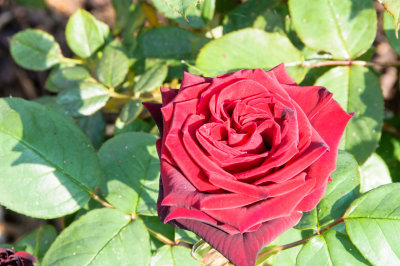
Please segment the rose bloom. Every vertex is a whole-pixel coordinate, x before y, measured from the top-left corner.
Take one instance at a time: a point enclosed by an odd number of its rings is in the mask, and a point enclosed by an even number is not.
[[[184,73],[180,90],[161,88],[163,104],[145,103],[159,127],[161,138],[157,143],[161,164],[161,176],[158,206],[159,217],[162,221],[194,232],[238,266],[254,265],[259,251],[283,232],[297,224],[303,213],[312,210],[324,195],[331,173],[335,170],[339,141],[351,116],[344,111],[325,88],[316,86],[299,86],[292,80],[282,64],[269,71],[257,70],[242,70],[212,78],[206,78]]]
[[[0,266],[33,266],[36,261],[35,257],[32,255],[24,251],[20,251],[16,252],[15,250],[8,248],[0,248]]]

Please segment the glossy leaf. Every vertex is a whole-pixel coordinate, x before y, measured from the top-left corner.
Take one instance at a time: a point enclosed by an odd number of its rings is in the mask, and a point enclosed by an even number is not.
[[[341,140],[340,148],[352,153],[361,165],[375,151],[381,135],[381,130],[383,119],[383,112],[384,104],[379,79],[373,71],[365,67],[356,66],[348,67],[343,67],[339,66],[330,70],[320,77],[314,84],[326,87],[329,91],[333,93],[333,98],[337,100],[344,110],[350,113],[354,113],[353,117],[350,121]]]
[[[85,82],[80,83],[78,88],[73,88],[65,90],[58,94],[57,103],[63,106],[72,116],[76,117],[92,115],[93,114],[100,109],[105,105],[109,98],[109,91],[102,85],[98,83],[85,81]]]
[[[126,104],[124,106],[121,111],[120,117],[119,117],[121,122],[128,124],[134,121],[139,115],[143,109],[143,106],[140,100],[136,99],[135,100],[131,100]]]
[[[97,209],[87,213],[74,222],[62,232],[53,244],[43,260],[42,266],[53,265],[101,265],[105,266],[120,265],[131,265],[133,261],[137,265],[147,265],[150,261],[150,250],[149,235],[143,223],[139,218],[132,220],[130,216],[113,209]]]
[[[161,85],[167,76],[168,72],[168,67],[166,63],[162,62],[156,64],[151,67],[143,74],[135,85],[134,88],[135,92],[141,93],[153,91],[154,90]]]
[[[327,190],[322,199],[317,206],[318,222],[319,226],[321,227],[331,223],[343,215],[350,204],[354,200],[359,196],[360,182],[360,176],[357,162],[352,155],[344,152],[339,152],[337,163],[336,171],[331,174],[332,181],[328,183]]]
[[[0,184],[0,203],[10,209],[33,217],[48,218],[60,217],[78,210],[88,202],[90,195],[96,186],[101,174],[97,157],[92,146],[87,138],[72,122],[61,115],[37,103],[27,101],[17,98],[0,99],[0,137],[1,141],[0,150],[2,157],[0,161]]]
[[[383,132],[379,145],[377,152],[384,160],[388,166],[393,182],[400,182],[400,139],[396,136],[392,134],[387,132]]]
[[[304,212],[302,218],[294,228],[301,230],[313,229],[317,228],[318,224],[318,222],[317,211],[315,207],[314,209],[308,212]]]
[[[113,205],[124,212],[136,214],[144,214],[157,215],[157,210],[156,205],[158,194],[160,168],[159,167],[159,161],[155,145],[156,137],[146,133],[132,133],[121,134],[107,141],[101,148],[98,155],[104,172],[103,182],[101,185],[101,189],[107,200]]]
[[[171,6],[171,1],[165,0],[152,0],[152,2],[156,8],[158,12],[162,14],[168,18],[173,20],[178,23],[182,25],[187,26],[194,28],[200,28],[205,27],[205,22],[201,16],[201,12],[200,5],[194,6],[192,8],[188,9],[185,17],[176,9],[172,9]]]
[[[396,265],[400,264],[400,232],[400,184],[394,183],[381,186],[370,191],[352,203],[344,217],[347,232],[351,240],[361,253],[374,265]]]
[[[98,64],[96,73],[98,80],[108,87],[115,87],[122,83],[124,80],[129,68],[129,60],[123,48],[121,43],[117,40],[116,40],[109,44],[108,44],[104,50],[103,55],[101,59]]]
[[[76,121],[77,126],[86,134],[96,149],[99,149],[105,138],[106,121],[105,121],[102,113],[101,112],[97,112],[91,116],[84,117],[80,118]]]
[[[290,0],[289,5],[291,17],[297,33],[302,41],[308,46],[318,51],[330,52],[335,59],[345,59],[356,58],[368,50],[374,41],[377,29],[377,15],[373,5],[373,1],[357,0],[323,0],[313,1],[306,5],[303,0]]]
[[[181,266],[192,266],[190,265],[196,266],[200,263],[192,258],[191,254],[191,250],[185,247],[181,246],[174,246],[164,245],[154,254],[151,260],[150,266],[162,266],[166,265]]]
[[[393,19],[389,13],[385,12],[383,14],[383,21],[382,25],[387,39],[391,47],[396,51],[399,56],[400,54],[400,41],[397,37],[396,39],[396,30],[395,26],[393,22]]]
[[[159,27],[147,30],[143,33],[139,34],[138,39],[138,52],[142,57],[149,58],[179,59],[185,59],[190,58],[192,50],[191,45],[191,40],[196,36],[192,33],[184,29],[172,26],[168,26],[166,27]]]
[[[360,192],[364,193],[368,191],[381,185],[387,184],[392,182],[389,170],[384,160],[380,156],[375,153],[373,153],[364,164],[360,167],[361,183]]]
[[[231,11],[230,11],[224,24],[224,32],[227,33],[232,31],[250,27],[254,27],[257,23],[257,21],[264,18],[268,11],[270,11],[279,4],[279,0],[248,0],[237,7]]]
[[[115,18],[114,33],[118,34],[119,32],[125,39],[133,36],[134,31],[138,29],[144,22],[146,18],[142,8],[139,3],[135,5],[131,0],[111,0],[116,14],[119,14]]]
[[[143,221],[145,225],[148,230],[161,235],[167,238],[172,242],[176,241],[175,240],[174,238],[175,236],[175,227],[167,223],[165,224],[161,222],[158,216],[146,216],[142,215],[141,218]]]
[[[10,41],[10,51],[13,58],[18,64],[27,69],[39,71],[48,69],[61,62],[62,56],[59,44],[55,40],[53,36],[43,31],[34,29],[28,29],[15,34]]]
[[[398,33],[400,22],[400,1],[396,0],[379,0],[380,4],[381,2],[387,12],[392,16],[392,22],[396,39],[398,39]]]
[[[57,237],[57,232],[53,226],[46,224],[41,226],[19,240],[15,245],[24,249],[23,250],[35,256],[39,260],[41,260],[54,241]]]
[[[202,48],[196,60],[196,66],[208,76],[215,76],[241,69],[249,69],[262,68],[267,70],[283,62],[291,64],[300,64],[303,60],[303,56],[291,43],[287,37],[279,33],[270,33],[257,29],[244,29],[227,34],[220,38],[211,41]],[[301,81],[304,75],[304,69],[299,67],[288,67],[289,72],[296,81]]]
[[[164,3],[168,9],[181,15],[181,16],[186,18],[189,10],[194,8],[195,6],[199,4],[200,0],[160,0],[165,2]],[[156,1],[158,0],[153,0],[153,4]]]
[[[344,234],[334,231],[328,231],[313,238],[305,244],[298,255],[296,262],[296,266],[321,265],[372,265],[364,259],[362,255],[358,252],[356,247],[352,244],[349,238]]]
[[[47,79],[45,85],[46,89],[52,92],[59,92],[66,89],[78,88],[80,82],[90,79],[90,74],[88,70],[84,67],[80,66],[69,66],[65,67],[60,65],[60,67],[53,69]]]
[[[151,129],[152,128],[150,124],[140,119],[136,119],[136,120],[128,124],[122,122],[120,118],[117,118],[116,122],[115,123],[115,128],[114,135],[116,135],[129,132],[149,132]]]
[[[281,251],[276,254],[271,256],[266,262],[272,265],[287,266],[293,266],[296,262],[296,258],[301,249],[303,245],[298,245],[298,246],[288,249]],[[279,236],[271,243],[267,249],[270,247],[279,246],[295,242],[305,238],[309,235],[309,231],[300,231],[292,228],[288,230]]]
[[[109,30],[107,25],[100,21],[94,18],[91,14],[84,10],[80,9],[69,18],[66,28],[66,38],[68,45],[75,54],[83,58],[86,58],[90,56],[99,48],[104,44],[107,35]]]

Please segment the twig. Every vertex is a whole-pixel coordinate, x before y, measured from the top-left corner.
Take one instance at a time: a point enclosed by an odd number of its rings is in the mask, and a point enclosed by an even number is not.
[[[115,208],[112,205],[105,201],[100,198],[97,194],[93,193],[91,194],[91,198],[98,202],[102,205],[107,208]]]
[[[163,243],[167,245],[174,246],[176,245],[176,243],[172,241],[163,235],[153,230],[148,227],[146,227],[147,229],[150,233],[152,235]]]
[[[333,61],[312,62],[307,62],[297,63],[294,65],[312,68],[314,67],[335,66],[349,66],[353,65],[362,66],[400,66],[400,61],[384,62],[374,62],[355,60],[357,61],[345,60],[331,60]]]

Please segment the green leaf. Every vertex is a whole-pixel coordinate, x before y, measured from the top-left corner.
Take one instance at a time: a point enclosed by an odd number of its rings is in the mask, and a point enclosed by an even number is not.
[[[229,13],[224,24],[224,33],[226,33],[241,29],[250,27],[254,27],[258,20],[263,19],[266,13],[271,10],[278,5],[280,1],[276,0],[248,0],[235,8],[231,11]]]
[[[313,229],[317,228],[318,224],[317,211],[315,207],[314,209],[308,212],[304,212],[302,218],[294,228],[301,230]]]
[[[170,9],[171,12],[175,12],[186,18],[187,14],[189,10],[194,8],[200,1],[201,0],[160,0],[163,1],[166,7],[166,8]],[[158,0],[152,0],[153,3],[156,4],[156,1]]]
[[[109,30],[107,25],[97,20],[88,12],[84,10],[80,9],[69,18],[66,28],[66,38],[68,45],[75,54],[83,58],[86,58],[90,56],[99,48],[104,44],[107,35]]]
[[[350,121],[345,131],[341,141],[340,148],[352,153],[361,165],[375,151],[381,135],[381,130],[383,119],[383,112],[384,104],[379,79],[376,74],[366,67],[355,66],[347,67],[338,66],[330,70],[323,75],[316,81],[315,85],[326,87],[329,91],[333,93],[333,98],[337,100],[344,110],[350,113],[354,112],[354,116]]]
[[[336,171],[331,174],[332,182],[329,182],[324,196],[317,206],[317,211],[320,228],[321,227],[331,223],[342,216],[352,201],[359,196],[360,180],[360,176],[357,162],[351,154],[340,151],[338,157]]]
[[[43,31],[34,29],[28,29],[15,34],[10,41],[10,51],[13,58],[19,65],[27,69],[39,71],[48,69],[61,62],[62,56],[59,44],[55,41],[53,36]]]
[[[364,193],[368,191],[381,185],[387,184],[392,182],[390,175],[389,170],[384,160],[380,156],[375,153],[373,153],[368,159],[360,168],[361,179],[361,183],[360,192]]]
[[[91,141],[95,149],[99,149],[105,138],[106,121],[104,120],[103,115],[100,111],[99,111],[92,115],[93,116],[88,116],[80,118],[76,121],[77,126],[86,134]]]
[[[100,109],[105,105],[109,98],[109,91],[102,85],[98,83],[86,81],[81,83],[80,83],[78,88],[74,88],[68,89],[63,91],[58,94],[57,103],[63,106],[72,116],[77,117],[84,116],[88,116],[93,114]]]
[[[182,25],[187,26],[194,28],[200,28],[205,27],[205,22],[201,16],[201,12],[200,7],[199,5],[188,10],[186,15],[186,19],[182,16],[183,15],[177,11],[179,10],[172,9],[168,0],[152,0],[152,2],[156,8],[158,12],[162,14],[166,17],[173,20],[178,23]]]
[[[289,0],[289,7],[292,20],[297,33],[302,41],[308,46],[318,51],[330,52],[335,59],[346,59],[355,58],[367,51],[374,41],[377,29],[377,16],[374,8],[373,1],[357,0],[325,0],[313,1],[305,5],[303,0]]]
[[[146,133],[132,133],[121,134],[107,141],[101,148],[98,155],[104,172],[104,176],[103,181],[100,187],[108,202],[119,209],[127,213],[153,215],[157,215],[157,209],[156,204],[158,195],[159,177],[160,172],[159,165],[159,161],[155,145],[156,137]]]
[[[87,138],[72,122],[61,115],[37,103],[27,101],[17,98],[0,99],[0,137],[1,141],[0,150],[2,157],[0,161],[0,204],[14,211],[34,217],[45,218],[55,218],[74,212],[86,204],[98,182],[101,174],[100,167],[95,151]]]
[[[328,231],[313,238],[305,244],[298,255],[296,262],[296,266],[321,265],[370,265],[370,263],[364,259],[354,246],[346,235],[335,231]]]
[[[390,133],[383,132],[379,145],[377,152],[384,160],[388,166],[391,176],[394,182],[400,182],[400,139],[396,136]]]
[[[400,54],[400,41],[396,36],[397,32],[396,31],[395,26],[393,22],[393,19],[389,13],[385,12],[383,14],[383,28],[388,41],[392,48],[396,51],[399,56]]]
[[[226,73],[235,71],[241,69],[253,69],[258,68],[269,69],[283,62],[294,64],[301,64],[303,60],[302,54],[294,47],[286,36],[279,33],[270,33],[257,29],[245,29],[230,33],[218,39],[212,40],[202,48],[196,60],[196,66],[208,76],[215,76]],[[288,70],[292,77],[299,82],[304,76],[304,69],[299,67],[289,67]]]
[[[74,222],[62,232],[53,244],[44,259],[42,265],[45,266],[49,265],[53,266],[60,265],[100,265],[104,266],[123,265],[147,265],[150,261],[150,250],[149,235],[143,223],[139,218],[132,220],[131,217],[116,210],[103,208],[94,210],[89,212]]]
[[[200,239],[197,235],[193,233],[193,232],[178,228],[175,228],[175,241],[181,241],[193,244],[199,241]]]
[[[140,119],[136,119],[132,122],[128,124],[125,123],[120,120],[118,117],[115,123],[115,128],[114,135],[118,135],[123,133],[132,132],[148,132],[152,129],[151,125],[144,121]]]
[[[140,93],[149,92],[154,90],[166,79],[168,72],[168,67],[166,63],[165,62],[161,62],[156,64],[151,67],[143,74],[135,85],[134,87],[134,91]]]
[[[38,98],[35,98],[33,101],[38,103],[53,111],[55,111],[64,116],[64,117],[72,122],[74,122],[74,119],[70,116],[68,111],[62,106],[58,104],[57,105],[56,99],[57,101],[57,96],[50,96],[46,95]]]
[[[49,76],[46,81],[45,86],[49,91],[54,92],[59,92],[66,89],[77,88],[79,87],[79,83],[83,81],[87,80],[91,77],[89,71],[85,67],[79,66],[61,66],[56,68],[51,71]]]
[[[157,216],[141,216],[141,218],[149,231],[151,230],[152,231],[160,234],[167,238],[173,242],[175,241],[175,227],[167,223],[165,224],[161,222],[159,217]]]
[[[138,52],[141,57],[148,58],[180,59],[185,59],[190,58],[192,50],[191,45],[191,40],[196,36],[192,33],[184,29],[178,27],[170,26],[160,27],[150,29],[138,35]]]
[[[301,249],[303,245],[299,245],[279,252],[268,259],[267,262],[272,265],[286,266],[290,266],[295,265],[297,256]],[[277,237],[266,249],[291,243],[301,240],[308,236],[309,232],[301,231],[292,228]]]
[[[111,0],[116,14],[119,14],[115,18],[114,34],[118,34],[121,33],[121,35],[124,39],[124,40],[133,36],[134,31],[138,29],[144,22],[146,17],[139,3],[135,5],[131,0]]]
[[[134,100],[129,100],[129,102],[123,106],[120,116],[120,121],[126,124],[128,124],[134,121],[139,115],[143,109],[143,106],[140,100],[136,99]]]
[[[398,33],[400,22],[400,1],[396,0],[379,0],[380,4],[381,2],[387,12],[393,17],[392,23],[394,30],[394,34],[395,32],[396,39],[398,39]]]
[[[381,186],[368,192],[364,195],[352,203],[344,217],[347,232],[351,240],[361,253],[366,258],[374,265],[400,265],[400,212],[400,183],[394,183]]]
[[[121,43],[117,39],[106,46],[102,57],[98,64],[96,73],[98,80],[108,87],[115,87],[123,82],[128,72],[129,66],[129,60],[125,53]]]
[[[19,240],[15,246],[24,247],[24,251],[25,251],[33,255],[40,261],[43,257],[54,241],[57,237],[57,232],[53,226],[46,224],[41,226]]]
[[[216,0],[205,0],[200,3],[201,15],[203,19],[206,24],[210,22],[213,18],[215,13],[216,4]]]
[[[163,266],[167,265],[180,266],[191,266],[191,265],[195,266],[199,265],[199,262],[195,260],[191,255],[191,250],[185,247],[181,246],[173,246],[165,245],[158,249],[157,252],[153,256],[151,260],[150,266]]]

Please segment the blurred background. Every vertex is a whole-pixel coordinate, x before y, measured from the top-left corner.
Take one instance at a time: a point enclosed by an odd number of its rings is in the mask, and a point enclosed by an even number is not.
[[[21,97],[27,99],[32,99],[51,94],[44,86],[49,71],[35,72],[18,67],[9,54],[9,40],[15,33],[28,28],[41,29],[52,34],[60,45],[63,53],[67,57],[72,57],[72,53],[67,46],[64,33],[68,18],[79,8],[87,10],[98,19],[106,23],[112,28],[116,14],[110,0],[0,0],[0,97]],[[37,227],[46,223],[50,223],[60,230],[62,221],[58,219],[47,221],[32,218],[17,214],[0,206],[0,243],[13,243]],[[374,69],[382,74],[380,81],[384,96],[387,115],[400,113],[399,73],[397,67],[386,67],[378,66]],[[375,4],[379,19],[378,32],[374,43],[375,49],[372,61],[379,62],[390,62],[397,61],[397,54],[389,45],[383,32],[381,22],[383,7],[375,0]],[[167,19],[158,14],[157,20],[161,24],[168,23]],[[110,117],[109,127],[113,126],[114,118]],[[234,6],[244,2],[234,0]],[[393,133],[400,137],[397,130]]]

